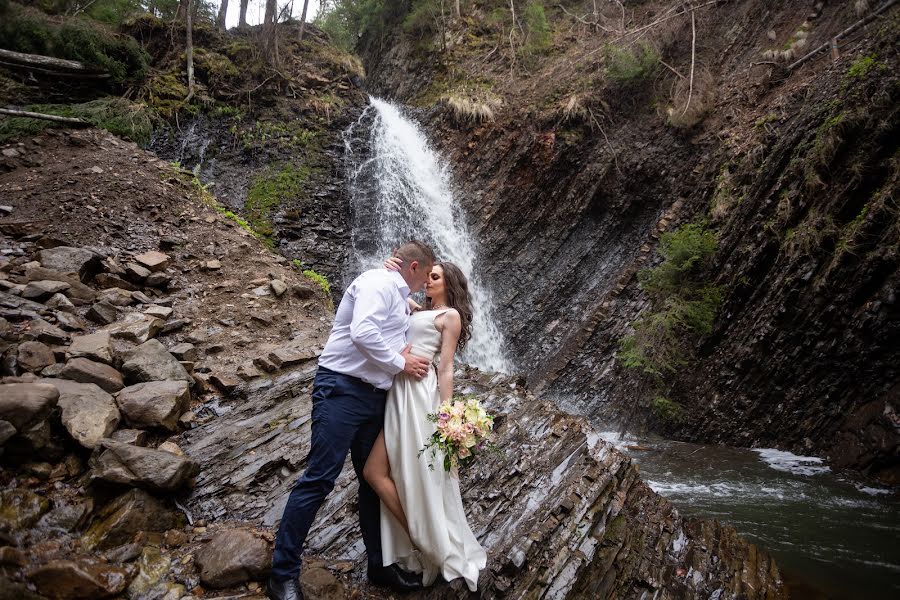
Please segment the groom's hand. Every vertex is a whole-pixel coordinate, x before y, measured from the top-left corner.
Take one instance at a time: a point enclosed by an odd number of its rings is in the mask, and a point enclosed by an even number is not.
[[[431,362],[424,358],[412,355],[410,352],[411,348],[411,344],[408,344],[400,354],[404,358],[405,364],[403,370],[404,373],[417,379],[422,379],[426,374]]]

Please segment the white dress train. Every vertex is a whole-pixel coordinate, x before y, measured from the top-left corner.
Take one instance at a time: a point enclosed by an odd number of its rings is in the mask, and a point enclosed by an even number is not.
[[[430,452],[418,454],[437,427],[427,419],[427,414],[435,412],[440,403],[436,371],[430,368],[424,380],[416,380],[402,373],[396,376],[387,398],[384,429],[384,436],[392,477],[407,519],[412,539],[382,503],[381,510],[381,530],[383,561],[385,566],[396,563],[408,570],[422,573],[424,586],[432,584],[440,573],[447,582],[462,576],[471,591],[476,591],[479,572],[486,564],[486,554],[469,527],[462,502],[458,479],[445,472],[440,452],[433,459]],[[440,347],[440,333],[434,325],[434,319],[444,311],[429,310],[415,313],[411,316],[409,336],[413,354],[433,360]]]

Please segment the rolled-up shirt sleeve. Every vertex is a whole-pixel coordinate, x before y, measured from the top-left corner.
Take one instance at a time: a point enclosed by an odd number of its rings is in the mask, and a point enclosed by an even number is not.
[[[382,287],[361,286],[356,291],[352,320],[350,326],[350,340],[361,354],[387,372],[395,374],[403,370],[405,363],[404,359],[395,348],[391,348],[387,343],[381,333],[383,325],[388,318],[391,304],[390,293]]]

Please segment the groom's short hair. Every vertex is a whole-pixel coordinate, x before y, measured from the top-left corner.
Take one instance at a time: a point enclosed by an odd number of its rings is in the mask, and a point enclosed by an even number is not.
[[[396,255],[402,259],[405,265],[410,265],[413,261],[417,261],[422,265],[434,265],[436,258],[434,252],[429,246],[422,242],[417,240],[411,240],[400,246],[396,251]]]

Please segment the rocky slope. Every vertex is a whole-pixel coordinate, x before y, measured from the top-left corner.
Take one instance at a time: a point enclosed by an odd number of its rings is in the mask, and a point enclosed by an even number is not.
[[[309,442],[310,383],[315,358],[331,321],[327,298],[284,259],[218,209],[216,201],[181,170],[101,131],[49,132],[4,147],[0,187],[5,203],[0,218],[0,333],[3,357],[0,385],[0,598],[144,598],[257,597],[270,560],[272,533],[290,485],[302,470]],[[631,461],[597,438],[585,420],[567,415],[524,390],[521,380],[460,372],[461,386],[481,397],[496,414],[500,454],[486,456],[463,480],[470,520],[491,557],[480,584],[482,597],[540,597],[783,598],[788,595],[776,565],[766,554],[738,537],[730,526],[682,519],[674,508],[644,485]],[[362,582],[361,545],[356,530],[354,487],[349,467],[323,510],[310,543],[312,556],[302,582],[309,598],[383,597]],[[461,597],[469,594],[455,585],[437,585],[421,597]]]
[[[694,359],[667,379],[668,397],[680,407],[681,419],[656,417],[640,399],[637,418],[660,431],[687,439],[780,447],[828,456],[836,465],[856,468],[892,484],[898,481],[900,422],[896,416],[897,315],[898,215],[894,197],[897,186],[897,11],[895,6],[838,43],[833,58],[824,52],[792,71],[787,65],[859,19],[850,4],[741,1],[703,4],[694,14],[681,3],[657,1],[601,9],[595,18],[590,3],[568,3],[567,11],[546,7],[554,38],[548,51],[536,58],[511,53],[490,2],[473,3],[466,18],[451,27],[443,52],[437,39],[403,33],[397,16],[386,26],[391,36],[365,39],[364,56],[372,88],[418,107],[453,164],[482,249],[482,269],[490,280],[511,351],[532,387],[555,396],[561,405],[601,420],[630,414],[639,396],[639,380],[615,360],[618,344],[648,304],[635,275],[656,262],[654,251],[661,234],[687,222],[708,222],[718,237],[718,249],[704,278],[722,288],[725,299],[710,336],[689,340]]]

